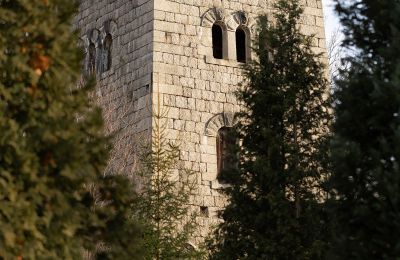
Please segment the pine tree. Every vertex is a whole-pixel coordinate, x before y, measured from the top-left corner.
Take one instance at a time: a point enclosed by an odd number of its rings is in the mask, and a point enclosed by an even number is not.
[[[137,214],[139,218],[144,225],[144,239],[146,254],[145,258],[150,260],[201,259],[203,254],[201,250],[193,247],[190,243],[197,231],[196,224],[196,215],[190,207],[190,196],[194,194],[196,187],[197,178],[196,172],[179,164],[180,150],[179,144],[167,138],[167,123],[165,119],[168,111],[162,111],[159,104],[153,113],[154,119],[153,121],[154,125],[151,144],[149,147],[144,147],[140,162],[141,164],[139,175],[143,181],[139,205]]]
[[[104,136],[102,126],[101,111],[89,101],[88,94],[93,84],[78,88],[76,84],[79,77],[83,52],[77,47],[78,39],[77,33],[72,30],[72,20],[77,8],[74,0],[0,0],[0,259],[82,259],[84,249],[92,251],[103,241],[109,248],[100,254],[103,259],[133,259],[137,257],[137,249],[135,245],[139,233],[136,224],[130,220],[129,209],[134,199],[125,192],[131,188],[123,177],[113,176],[103,177],[103,170],[106,163],[109,149],[109,138]],[[97,198],[107,205],[96,203]]]
[[[238,127],[238,134],[243,143],[239,149],[240,161],[236,171],[225,172],[222,178],[232,186],[224,190],[230,202],[222,214],[224,222],[220,224],[216,232],[216,237],[211,244],[211,259],[323,259],[326,245],[323,239],[325,228],[324,208],[321,202],[320,185],[327,168],[325,161],[327,154],[327,132],[330,122],[328,89],[324,66],[321,62],[321,57],[313,51],[312,38],[301,33],[298,24],[303,11],[297,0],[279,0],[275,5],[274,22],[270,23],[264,15],[259,18],[259,28],[255,50],[258,59],[245,67],[247,82],[242,90],[238,91],[238,99],[243,102],[246,112],[240,115],[241,122]]]
[[[369,0],[349,1],[339,0],[336,5],[345,32],[345,46],[353,55],[347,59],[351,65],[349,71],[342,73],[342,80],[336,82],[338,89],[335,95],[336,106],[335,110],[334,137],[332,145],[332,156],[333,172],[329,181],[333,207],[331,214],[334,219],[335,229],[335,237],[332,255],[334,259],[397,259],[400,254],[400,175],[399,167],[400,155],[400,28],[400,2],[396,0],[378,1]]]

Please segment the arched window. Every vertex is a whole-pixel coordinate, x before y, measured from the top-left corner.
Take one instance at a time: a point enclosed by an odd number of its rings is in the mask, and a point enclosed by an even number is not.
[[[213,50],[213,54],[214,58],[218,59],[222,59],[223,57],[223,30],[221,26],[217,24],[214,24],[212,27],[212,38]]]
[[[89,54],[88,63],[88,72],[90,73],[94,73],[96,70],[96,48],[94,43],[90,43],[89,47],[88,56]]]
[[[247,37],[246,33],[243,29],[239,27],[236,31],[236,47],[237,61],[245,63],[247,59]]]
[[[218,132],[216,141],[217,151],[217,162],[218,176],[225,170],[231,169],[236,166],[237,160],[237,156],[233,154],[236,142],[235,134],[232,127],[221,127]]]
[[[112,61],[112,38],[111,34],[107,34],[104,40],[103,47],[103,58],[102,56],[103,71],[107,71],[111,69]]]

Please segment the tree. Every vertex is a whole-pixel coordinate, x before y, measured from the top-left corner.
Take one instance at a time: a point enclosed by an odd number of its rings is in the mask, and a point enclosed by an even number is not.
[[[331,253],[334,259],[396,259],[400,254],[400,174],[399,170],[400,152],[399,148],[400,138],[399,132],[400,122],[399,112],[400,104],[400,41],[400,2],[395,0],[382,1],[360,0],[351,2],[339,0],[336,7],[344,29],[346,47],[354,50],[356,55],[348,58],[350,67],[336,83],[338,88],[335,97],[335,114],[336,120],[333,126],[334,136],[332,144],[332,159],[333,171],[328,183],[332,199],[331,215],[334,217],[335,233],[334,247]]]
[[[180,149],[178,144],[167,138],[166,125],[165,118],[168,111],[162,111],[159,104],[153,113],[154,119],[154,126],[151,143],[150,147],[144,147],[140,162],[141,164],[139,175],[143,181],[139,205],[137,215],[145,227],[144,240],[146,251],[146,259],[152,260],[199,259],[202,257],[202,251],[195,248],[190,244],[190,240],[193,239],[197,230],[195,219],[196,215],[191,209],[189,204],[190,200],[190,196],[194,193],[197,181],[196,172],[188,168],[182,167],[179,164]]]
[[[300,31],[298,23],[303,11],[297,0],[280,0],[275,4],[274,23],[268,23],[265,15],[259,18],[258,40],[255,49],[258,59],[245,67],[247,82],[242,90],[238,91],[238,97],[245,107],[245,112],[240,115],[241,122],[238,127],[238,133],[243,145],[239,148],[240,162],[236,171],[232,170],[223,174],[222,179],[232,185],[225,190],[230,202],[222,214],[224,222],[220,224],[216,232],[216,237],[211,244],[211,259],[322,259],[326,245],[323,237],[326,229],[322,199],[320,183],[327,172],[326,160],[327,152],[327,132],[330,120],[328,91],[329,85],[325,76],[325,68],[321,62],[321,56],[312,50],[312,37],[303,35]]]
[[[80,72],[83,51],[77,47],[77,33],[72,31],[72,20],[77,8],[75,1],[65,0],[0,0],[0,218],[0,259],[82,259],[84,249],[92,251],[103,241],[108,248],[97,256],[104,259],[138,258],[138,225],[130,219],[129,210],[135,198],[125,191],[132,189],[122,176],[103,176],[103,171],[107,161],[110,144],[102,129],[101,111],[89,101],[88,94],[94,85],[94,80],[81,88],[76,87]]]
[[[327,45],[327,50],[330,74],[331,83],[335,84],[335,81],[344,73],[340,73],[340,71],[344,71],[349,68],[349,63],[345,58],[344,60],[346,54],[350,54],[350,50],[347,49],[342,45],[343,37],[340,26],[334,30]],[[334,89],[334,84],[333,87]]]

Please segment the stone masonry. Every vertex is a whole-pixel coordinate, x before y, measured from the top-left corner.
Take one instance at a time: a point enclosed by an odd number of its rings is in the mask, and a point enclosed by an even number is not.
[[[243,28],[248,38],[252,38],[256,30],[256,17],[260,14],[272,12],[272,0],[81,0],[80,10],[75,23],[81,31],[82,44],[87,53],[85,64],[86,71],[91,70],[97,73],[98,85],[96,94],[105,110],[107,125],[118,135],[116,153],[111,164],[117,165],[129,174],[135,164],[135,145],[138,140],[151,137],[152,121],[152,112],[150,108],[160,102],[161,107],[168,110],[168,137],[172,140],[177,140],[181,145],[181,159],[183,163],[199,172],[198,180],[199,186],[197,193],[193,197],[193,205],[200,213],[198,223],[201,228],[200,238],[206,236],[211,225],[217,223],[217,212],[225,206],[225,200],[218,191],[222,185],[217,180],[217,163],[216,138],[219,128],[232,126],[234,115],[240,108],[233,93],[243,80],[241,65],[236,59],[235,31],[239,27]],[[300,0],[306,9],[300,26],[306,34],[315,34],[315,52],[325,53],[325,41],[322,6],[321,0]],[[215,22],[224,30],[223,45],[223,59],[216,59],[213,55],[212,27]],[[247,46],[248,59],[252,59],[249,40]],[[105,42],[106,37],[111,37],[112,44]],[[111,49],[107,52],[108,44]]]

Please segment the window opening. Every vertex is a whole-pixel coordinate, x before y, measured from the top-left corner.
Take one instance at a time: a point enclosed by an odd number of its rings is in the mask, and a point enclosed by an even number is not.
[[[107,71],[111,69],[112,61],[112,38],[111,34],[107,34],[104,41],[104,45],[103,62],[103,71]]]
[[[245,31],[241,28],[238,28],[236,31],[236,44],[237,60],[238,62],[242,62],[245,63],[247,58],[246,55],[246,50],[247,52],[246,45],[246,35]]]
[[[209,211],[208,207],[204,206],[200,206],[200,216],[203,217],[209,217]]]
[[[217,140],[217,163],[218,177],[225,170],[229,170],[236,166],[237,156],[233,154],[234,146],[236,144],[236,140],[235,135],[232,128],[228,127],[223,127],[218,131]]]
[[[90,43],[89,48],[89,54],[88,65],[88,69],[89,73],[94,73],[96,68],[96,48],[94,43]]]
[[[212,36],[213,50],[213,54],[214,58],[218,59],[222,59],[223,57],[223,33],[222,28],[220,25],[214,24],[212,28]]]

